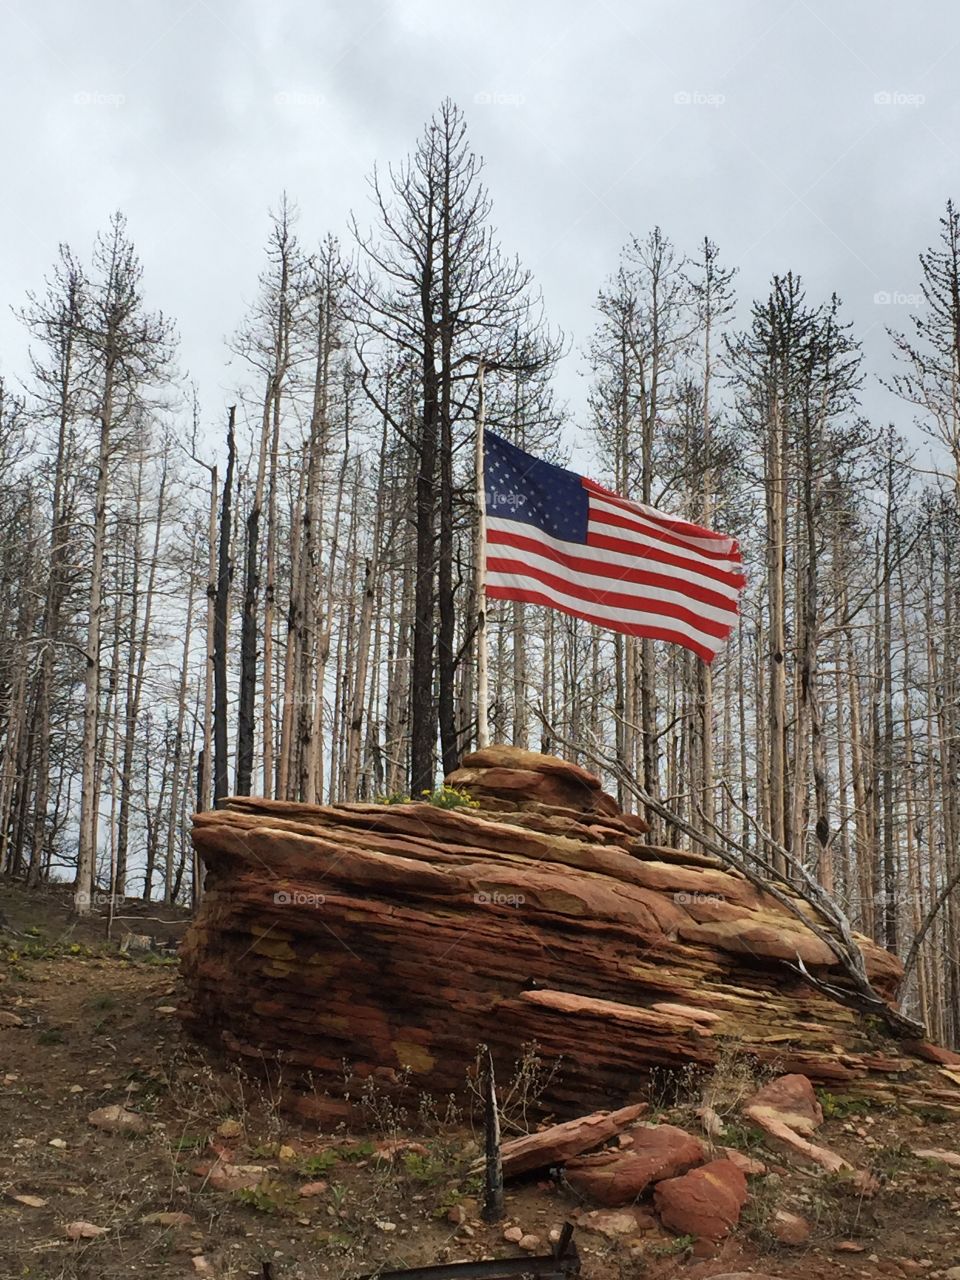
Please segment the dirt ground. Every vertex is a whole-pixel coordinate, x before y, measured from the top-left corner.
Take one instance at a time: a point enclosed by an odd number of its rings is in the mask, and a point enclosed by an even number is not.
[[[507,1223],[491,1227],[479,1221],[477,1179],[468,1170],[477,1150],[469,1113],[429,1099],[409,1115],[382,1099],[368,1098],[368,1133],[320,1132],[289,1119],[269,1091],[228,1069],[182,1037],[176,1016],[178,961],[161,950],[120,951],[116,940],[106,942],[102,920],[71,924],[65,890],[34,894],[0,883],[0,1007],[0,1280],[117,1280],[121,1277],[305,1280],[354,1277],[380,1268],[521,1255],[502,1235],[508,1223],[547,1240],[580,1207],[571,1191],[546,1180],[507,1186]],[[960,1168],[912,1154],[927,1147],[960,1152],[960,1115],[932,1109],[923,1116],[822,1094],[827,1119],[817,1138],[880,1180],[880,1191],[866,1199],[844,1178],[795,1167],[764,1147],[760,1134],[741,1123],[731,1105],[723,1141],[766,1163],[766,1173],[750,1178],[751,1196],[736,1234],[709,1257],[699,1256],[691,1240],[656,1229],[612,1238],[577,1227],[584,1278],[700,1279],[746,1271],[787,1280],[837,1280],[881,1276],[942,1277],[960,1262]],[[693,1129],[705,1087],[722,1100],[724,1082],[687,1082],[679,1093],[650,1098],[656,1116]],[[184,929],[183,915],[131,903],[114,931],[176,938]],[[801,1214],[813,1226],[809,1240],[798,1248],[780,1244],[771,1230],[777,1209]],[[104,1131],[87,1120],[92,1111],[118,1104],[142,1117],[137,1132]]]

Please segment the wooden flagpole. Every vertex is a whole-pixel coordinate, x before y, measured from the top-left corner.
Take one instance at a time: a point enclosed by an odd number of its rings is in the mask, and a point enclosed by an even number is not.
[[[478,370],[478,388],[479,392],[476,439],[477,544],[475,554],[476,567],[477,649],[477,743],[479,750],[489,746],[488,705],[488,652],[486,626],[486,501],[484,471],[484,436],[485,420],[484,365],[481,359]]]

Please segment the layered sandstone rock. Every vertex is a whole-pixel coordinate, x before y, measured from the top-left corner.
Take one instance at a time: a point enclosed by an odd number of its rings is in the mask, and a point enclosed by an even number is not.
[[[460,768],[445,779],[449,786],[465,790],[481,807],[499,810],[536,811],[542,807],[568,809],[580,814],[587,813],[623,816],[616,800],[602,790],[599,779],[584,769],[556,757],[507,746],[492,746],[465,757]],[[640,818],[634,817],[629,820],[635,831],[646,832],[649,826]]]
[[[330,1115],[350,1108],[334,1099],[358,1092],[358,1078],[374,1078],[382,1087],[461,1094],[479,1043],[490,1044],[501,1079],[509,1075],[526,1044],[562,1067],[543,1102],[561,1117],[640,1098],[653,1069],[714,1063],[724,1042],[819,1082],[862,1081],[909,1070],[912,1061],[878,1048],[855,1013],[809,987],[787,963],[801,958],[809,971],[842,986],[830,949],[782,906],[710,857],[644,843],[642,819],[622,815],[594,777],[558,759],[499,747],[469,756],[450,782],[471,791],[480,808],[443,809],[424,803],[315,806],[242,797],[195,818],[193,839],[206,867],[205,900],[181,950],[186,992],[181,1014],[194,1034],[253,1064],[281,1066],[284,1081],[306,1087],[300,1106]],[[864,940],[867,968],[878,992],[893,994],[898,961]]]

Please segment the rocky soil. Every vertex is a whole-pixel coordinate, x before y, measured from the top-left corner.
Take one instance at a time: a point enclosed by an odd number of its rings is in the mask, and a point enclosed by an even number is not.
[[[584,1276],[703,1280],[740,1273],[794,1280],[851,1280],[855,1277],[952,1277],[960,1256],[960,1117],[935,1101],[921,1107],[854,1095],[843,1082],[811,1091],[800,1082],[778,1083],[783,1064],[761,1063],[726,1040],[712,1064],[654,1075],[620,1133],[606,1133],[606,1155],[571,1155],[569,1134],[563,1135],[562,1172],[531,1169],[507,1183],[507,1221],[492,1227],[479,1221],[474,1108],[467,1085],[457,1108],[440,1095],[401,1108],[389,1090],[370,1082],[358,1100],[359,1131],[297,1120],[277,1106],[277,1096],[185,1039],[173,1010],[182,998],[177,960],[104,942],[101,922],[72,928],[64,894],[31,895],[0,885],[0,911],[20,936],[0,935],[0,1276],[33,1280],[117,1280],[121,1277],[260,1277],[268,1261],[277,1280],[353,1277],[376,1267],[541,1252],[567,1219],[575,1220]],[[555,1062],[529,1054],[501,1079],[507,1137],[532,1129]],[[778,1119],[797,1138],[843,1162],[832,1171],[770,1131]],[[915,1087],[941,1089],[946,1081],[933,1064],[919,1067]],[[137,931],[176,934],[177,926],[144,921]],[[659,1179],[640,1189],[640,1162]]]

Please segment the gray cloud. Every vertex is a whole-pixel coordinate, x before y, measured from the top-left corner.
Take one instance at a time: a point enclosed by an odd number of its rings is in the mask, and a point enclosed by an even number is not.
[[[200,383],[205,417],[216,418],[231,377],[224,343],[255,291],[269,209],[285,188],[298,203],[304,241],[343,230],[350,208],[367,219],[366,176],[374,165],[402,159],[440,99],[449,93],[466,109],[474,147],[484,155],[501,241],[537,273],[551,318],[574,339],[559,387],[579,414],[585,400],[579,352],[589,335],[593,297],[627,237],[659,223],[688,252],[708,233],[740,273],[741,314],[775,271],[799,270],[812,297],[840,292],[876,374],[890,365],[886,324],[905,325],[918,285],[917,252],[935,239],[944,200],[958,189],[958,106],[955,79],[960,19],[954,6],[934,0],[921,11],[890,3],[760,0],[686,4],[528,0],[526,4],[327,3],[179,0],[163,6],[9,2],[1,9],[0,70],[4,86],[4,197],[0,205],[4,302],[17,305],[48,269],[61,239],[85,252],[113,208],[123,208],[144,261],[148,298],[178,320],[184,365]],[[10,375],[24,369],[24,337],[6,307],[0,319],[0,369]],[[864,397],[871,412],[907,423],[910,415],[873,382]]]

